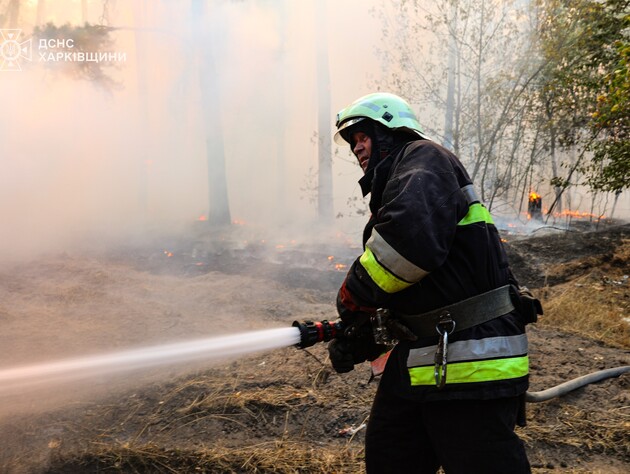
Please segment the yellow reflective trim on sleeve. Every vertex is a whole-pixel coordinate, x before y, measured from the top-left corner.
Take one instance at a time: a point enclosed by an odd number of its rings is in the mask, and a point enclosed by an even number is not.
[[[394,293],[402,290],[414,284],[406,281],[405,281],[397,277],[390,272],[379,263],[370,249],[366,248],[359,261],[377,286],[387,293]]]
[[[460,226],[467,225],[482,222],[489,224],[494,224],[493,220],[489,212],[481,203],[475,203],[469,206],[468,214],[457,224]]]
[[[517,378],[525,376],[529,373],[528,356],[524,356],[504,359],[495,359],[491,360],[448,363],[447,370],[446,384],[487,382]],[[434,365],[408,368],[412,386],[431,385],[435,385]]]

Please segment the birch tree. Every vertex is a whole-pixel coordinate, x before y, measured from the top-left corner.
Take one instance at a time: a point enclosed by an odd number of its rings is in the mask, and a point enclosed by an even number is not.
[[[388,45],[379,52],[388,77],[378,85],[398,93],[421,107],[419,117],[429,134],[454,150],[466,165],[484,200],[491,206],[500,199],[516,207],[523,192],[514,188],[513,183],[525,184],[515,178],[539,155],[530,153],[528,146],[533,143],[534,129],[530,124],[531,97],[527,94],[541,70],[539,57],[529,48],[531,30],[530,19],[524,7],[515,2],[503,2],[496,0],[480,0],[423,2],[417,1],[399,1],[394,24],[387,22],[383,42]]]
[[[318,3],[315,5],[316,11],[316,26],[317,36],[316,40],[317,76],[318,120],[318,195],[317,199],[319,220],[324,223],[329,223],[333,220],[332,175],[331,137],[330,86],[328,48],[326,29],[326,3]]]
[[[546,60],[546,67],[538,88],[538,99],[544,108],[542,120],[546,125],[552,160],[553,174],[551,182],[555,185],[556,199],[549,210],[561,209],[562,197],[565,190],[576,184],[585,184],[595,192],[610,192],[616,195],[630,186],[630,104],[628,97],[630,90],[630,77],[628,73],[628,61],[630,57],[630,0],[607,0],[602,2],[591,0],[568,1],[564,0],[540,0],[536,3],[539,20],[538,32],[541,52]],[[556,156],[558,150],[565,150],[565,155],[574,158],[558,163]],[[561,167],[568,169],[563,174]]]

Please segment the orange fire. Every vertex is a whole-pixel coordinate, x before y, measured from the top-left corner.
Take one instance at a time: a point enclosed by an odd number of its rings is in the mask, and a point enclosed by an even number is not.
[[[529,196],[529,201],[533,201],[541,198],[541,196],[535,192],[531,192]]]
[[[164,250],[164,254],[168,257],[172,257],[173,255],[173,253],[167,250]]]
[[[339,271],[341,271],[348,267],[347,266],[347,265],[339,263],[335,264],[335,269]]]
[[[197,221],[207,221],[207,217],[208,216],[202,215],[197,218]]]
[[[554,217],[563,217],[582,218],[586,218],[603,219],[606,217],[603,215],[596,215],[591,213],[578,211],[568,210],[566,209],[561,212],[554,213]]]

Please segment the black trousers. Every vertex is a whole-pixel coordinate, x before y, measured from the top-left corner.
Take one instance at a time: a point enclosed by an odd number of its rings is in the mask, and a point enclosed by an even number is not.
[[[447,474],[488,474],[495,473],[518,474],[531,472],[523,444],[514,431],[520,401],[519,397],[490,400],[462,400],[431,402],[416,402],[401,398],[385,390],[378,389],[366,431],[366,470],[368,474],[435,473],[441,465]]]

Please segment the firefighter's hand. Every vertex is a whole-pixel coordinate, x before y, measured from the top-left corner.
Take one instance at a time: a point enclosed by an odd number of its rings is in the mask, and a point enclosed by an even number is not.
[[[369,324],[364,324],[358,327],[355,326],[347,329],[346,334],[331,341],[328,346],[329,355],[332,365],[336,372],[341,373],[349,372],[353,369],[355,364],[374,360],[388,349],[384,346],[375,343],[371,327]]]
[[[347,326],[354,325],[360,325],[369,322],[371,314],[377,309],[375,309],[360,307],[355,304],[351,295],[351,294],[343,284],[337,295],[336,304],[339,317]]]
[[[351,344],[351,341],[345,338],[338,338],[331,341],[328,346],[329,356],[332,366],[337,373],[346,373],[352,371],[354,368],[354,361],[353,352]]]
[[[526,324],[536,322],[538,318],[538,315],[543,315],[543,309],[540,301],[534,297],[530,290],[526,287],[520,287],[518,290],[518,297],[513,299],[516,308],[523,318]]]

